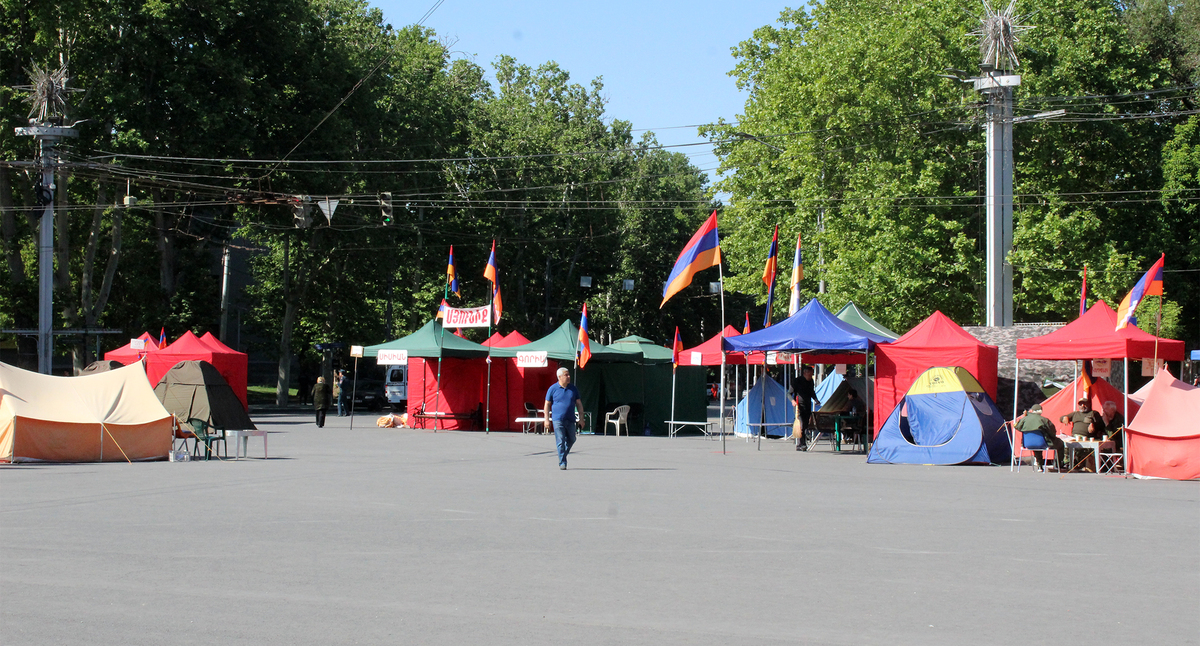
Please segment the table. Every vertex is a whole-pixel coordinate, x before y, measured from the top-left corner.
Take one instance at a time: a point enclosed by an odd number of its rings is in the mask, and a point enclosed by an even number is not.
[[[545,416],[538,416],[536,417],[519,417],[515,419],[515,423],[522,424],[522,433],[528,433],[532,432],[537,433],[545,433]]]
[[[1111,451],[1115,448],[1115,443],[1110,440],[1076,440],[1069,436],[1057,436],[1063,443],[1064,447],[1070,451],[1070,457],[1071,469],[1073,470],[1076,465],[1075,454],[1076,450],[1091,450],[1094,461],[1096,474],[1101,474],[1101,454],[1105,448]]]
[[[263,459],[268,459],[268,433],[264,430],[227,430],[225,435],[235,440],[235,459],[239,459],[243,455],[248,458],[248,440],[250,436],[263,437],[264,447],[264,454]]]
[[[843,427],[849,425],[853,429],[862,427],[864,419],[860,416],[856,416],[839,413],[823,413],[817,412],[813,414],[819,418],[827,416],[833,419],[833,428],[832,433],[835,452],[841,452],[841,446],[843,442]],[[809,445],[810,450],[815,445],[821,433],[830,433],[831,431],[825,430],[821,430],[819,425],[812,431],[818,434]],[[863,450],[866,451],[866,430],[860,430],[864,437]]]
[[[701,421],[691,421],[669,420],[663,420],[668,427],[670,437],[676,437],[678,430],[688,427],[695,427],[702,432],[705,436],[710,438],[713,436],[713,432],[709,430],[709,426],[718,423],[711,420]]]

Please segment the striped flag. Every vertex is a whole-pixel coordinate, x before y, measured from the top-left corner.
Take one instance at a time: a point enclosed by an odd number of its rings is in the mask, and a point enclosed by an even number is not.
[[[493,240],[491,252],[483,274],[492,284],[492,306],[494,314],[494,323],[498,324],[500,320],[502,312],[502,303],[500,289],[498,283],[498,278],[495,245],[495,240]]]
[[[768,291],[766,309],[764,316],[764,327],[769,327],[771,324],[771,317],[773,302],[775,282],[777,271],[778,233],[778,225],[776,225],[774,231],[772,240],[769,248],[768,257],[762,278],[763,282],[768,286]]]
[[[456,273],[455,258],[454,260],[453,246],[450,247],[447,271],[447,280],[449,284],[449,292],[453,293],[461,299],[461,296],[459,282]]]
[[[590,359],[591,354],[590,349],[590,343],[588,335],[589,328],[586,303],[584,303],[580,322],[579,331],[577,353],[577,364],[580,369],[585,368],[586,364]]]
[[[795,314],[800,308],[800,293],[799,284],[803,277],[803,266],[801,237],[798,233],[791,278],[788,313],[789,317]]]
[[[717,219],[717,211],[714,210],[712,214],[696,232],[682,250],[664,285],[662,307],[670,298],[690,284],[695,274],[704,269],[721,264],[721,257]]]
[[[1079,305],[1079,315],[1082,316],[1087,310],[1086,300],[1087,290],[1087,265],[1085,265],[1083,271],[1083,275],[1081,293]]]
[[[743,329],[742,334],[749,334],[751,331],[751,329],[748,312],[746,312],[745,317],[745,321]]]
[[[1138,306],[1145,296],[1163,296],[1163,269],[1165,261],[1165,254],[1163,254],[1123,299],[1117,310],[1117,321],[1116,330],[1121,330],[1131,323],[1136,324],[1135,314]]]
[[[683,342],[682,343],[678,326],[677,325],[672,347],[673,357],[673,363],[676,368],[679,365],[680,355],[684,350]]]

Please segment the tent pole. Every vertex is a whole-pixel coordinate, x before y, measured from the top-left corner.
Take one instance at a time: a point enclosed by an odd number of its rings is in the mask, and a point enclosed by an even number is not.
[[[720,366],[721,378],[719,392],[720,396],[719,411],[721,427],[722,453],[724,455],[726,451],[725,438],[725,417],[724,412],[725,408],[726,386],[726,357],[724,345],[725,331],[725,306],[723,276],[723,261],[718,263],[721,299],[721,334],[721,345],[720,350],[721,362]]]
[[[1013,414],[1012,421],[1015,422],[1019,413],[1019,358],[1015,358],[1014,379],[1014,393]]]
[[[865,386],[864,389],[866,394],[864,404],[865,412],[864,423],[863,444],[864,452],[868,451],[868,446],[873,433],[873,428],[871,422],[871,407],[872,403],[871,390],[871,354],[869,350],[863,354],[865,362],[864,369]]]
[[[674,423],[675,419],[676,389],[676,374],[677,366],[673,364],[672,375],[672,386],[671,409],[671,421]],[[668,432],[669,435],[673,435],[673,432],[676,427],[673,423],[669,425]]]
[[[1079,376],[1079,369],[1078,360],[1073,361],[1073,380],[1072,387],[1073,385],[1072,409],[1074,409],[1074,403],[1078,401],[1077,389],[1078,390],[1077,384]]]
[[[491,365],[492,363],[490,351],[493,344],[489,343],[487,347],[486,367],[487,373],[487,387],[485,409],[485,434],[490,434],[490,403],[491,381]],[[487,334],[490,340],[491,335],[492,309],[489,309],[489,324],[487,330]]]
[[[765,406],[765,378],[767,378],[767,356],[765,352],[763,354],[763,363],[762,374],[763,380],[760,380],[760,424],[757,436],[757,450],[761,451],[761,442],[762,436],[765,432],[766,415]]]
[[[1129,369],[1129,363],[1128,356],[1124,357],[1123,374],[1124,390],[1123,395],[1123,415],[1125,419],[1125,425],[1127,426],[1129,422],[1128,413],[1128,401],[1129,381],[1128,377]],[[1124,428],[1122,428],[1122,458],[1123,468],[1126,478],[1130,474],[1130,469],[1127,444],[1125,440],[1127,439]]]
[[[442,359],[440,355],[438,358],[438,365],[437,380],[435,394],[435,406],[434,425],[433,429],[436,434],[438,428],[438,422],[439,416],[436,414],[439,412],[440,404],[440,386],[442,366]],[[441,349],[439,347],[439,355]]]

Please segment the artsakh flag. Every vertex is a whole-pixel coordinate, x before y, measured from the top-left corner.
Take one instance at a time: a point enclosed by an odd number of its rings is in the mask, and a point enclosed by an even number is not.
[[[1165,261],[1165,253],[1160,258],[1138,282],[1124,298],[1117,309],[1117,321],[1116,330],[1120,330],[1126,327],[1131,322],[1136,324],[1135,314],[1138,306],[1145,296],[1163,296],[1163,269]]]
[[[776,275],[777,271],[778,231],[778,225],[776,225],[774,231],[773,237],[769,249],[768,257],[762,278],[763,282],[768,286],[768,294],[765,314],[764,317],[764,327],[769,327],[771,324],[771,316]]]
[[[494,315],[494,323],[498,324],[500,320],[502,312],[502,301],[497,276],[497,268],[495,246],[495,240],[493,240],[491,252],[488,262],[482,275],[492,283],[492,304]]]
[[[662,307],[667,300],[690,284],[695,274],[704,269],[721,264],[721,258],[716,209],[691,238],[680,254],[664,285]]]
[[[587,308],[586,303],[584,303],[580,322],[579,331],[577,353],[577,364],[580,369],[585,368],[586,364],[589,360],[591,355],[588,333],[588,327]]]
[[[449,291],[457,296],[461,298],[459,282],[457,278],[455,262],[453,250],[453,245],[450,248],[447,270],[447,280],[449,283]]]
[[[741,334],[748,334],[751,332],[751,328],[749,318],[748,312],[746,312],[745,317],[745,321],[743,330]]]
[[[684,347],[682,343],[678,326],[677,325],[672,347],[673,357],[673,365],[678,367],[680,355],[683,351]]]
[[[803,267],[801,237],[798,233],[790,286],[790,292],[788,313],[789,317],[795,314],[800,308],[800,295],[799,284],[803,277]]]

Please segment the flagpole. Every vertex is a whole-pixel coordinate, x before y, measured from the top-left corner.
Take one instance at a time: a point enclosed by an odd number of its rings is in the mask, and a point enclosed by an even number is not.
[[[442,321],[440,325],[438,341],[438,365],[437,384],[435,398],[434,432],[438,431],[438,422],[440,410],[440,388],[444,347],[445,309],[443,309],[443,314]],[[445,283],[443,302],[448,298],[449,281]]]
[[[719,273],[721,318],[721,332],[720,355],[721,359],[720,368],[721,375],[719,412],[721,424],[722,454],[726,454],[726,444],[725,436],[726,432],[725,423],[726,371],[726,353],[723,345],[725,336],[725,305],[723,275],[723,260],[718,263]]]
[[[677,365],[673,365],[672,374],[672,390],[671,413],[671,419],[673,423],[675,421],[676,375]],[[672,422],[669,429],[669,434],[674,434],[670,431],[677,428]]]
[[[487,346],[486,368],[487,372],[487,387],[485,409],[485,434],[490,434],[490,401],[491,379],[491,367],[492,363],[490,351],[493,344],[489,342]],[[493,299],[489,307],[489,318],[488,322],[487,335],[490,340],[491,334],[491,326],[494,314],[494,294]]]

